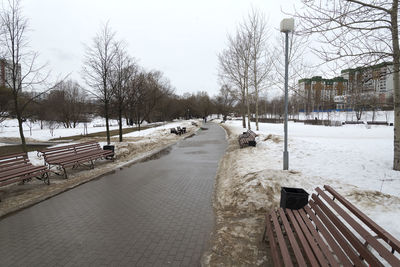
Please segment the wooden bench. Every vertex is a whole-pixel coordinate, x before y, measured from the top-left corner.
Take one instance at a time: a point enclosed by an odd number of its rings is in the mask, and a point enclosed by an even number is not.
[[[263,239],[269,243],[274,266],[383,266],[387,265],[400,266],[400,241],[388,233],[332,188],[325,185],[324,190],[316,188],[317,194],[313,194],[307,205],[303,209],[293,210],[280,208],[269,213],[266,218],[266,226]]]
[[[79,166],[85,166],[90,168],[94,168],[94,160],[105,158],[106,159],[113,159],[114,153],[112,150],[103,150],[97,142],[92,141],[90,142],[80,143],[71,145],[55,147],[42,150],[38,152],[40,156],[43,156],[46,163],[50,168],[55,166],[56,167],[63,170],[63,175],[68,178],[66,170],[67,167],[75,168]],[[56,172],[56,174],[61,175],[61,174]],[[84,165],[88,163],[91,165]]]
[[[186,133],[186,127],[182,127],[182,128],[179,126],[175,127],[177,128],[170,128],[170,132],[173,133],[177,134],[175,135],[180,135]]]
[[[182,129],[179,125],[177,128],[178,135],[179,134],[180,135],[186,133],[186,127],[182,127]]]
[[[251,130],[247,130],[246,132],[243,132],[243,134],[239,135],[238,139],[240,148],[242,148],[247,145],[247,146],[250,145],[255,146],[256,142],[255,139],[258,135]]]
[[[31,164],[28,157],[26,152],[22,152],[24,153],[19,153],[0,156],[0,187],[14,183],[22,182],[23,183],[34,178],[40,179],[41,180],[48,185],[50,184],[49,174],[49,170],[47,166],[36,166]]]

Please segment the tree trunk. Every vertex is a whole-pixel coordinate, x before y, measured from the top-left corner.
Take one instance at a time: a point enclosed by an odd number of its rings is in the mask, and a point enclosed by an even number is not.
[[[244,128],[246,128],[245,110],[245,94],[244,91],[242,95],[241,106],[242,122],[243,129]]]
[[[21,113],[19,109],[18,100],[18,96],[14,94],[14,106],[17,118],[19,130],[21,142],[22,151],[27,152],[26,142],[25,139],[23,131],[23,123]]]
[[[122,110],[123,109],[119,108],[119,142],[122,142],[123,140],[122,134],[123,136],[122,127]]]
[[[394,74],[393,72],[394,86],[394,155],[393,170],[400,170],[400,92],[399,69],[400,53],[398,31],[398,0],[393,1],[391,18],[392,24],[392,32],[393,52]]]
[[[246,87],[246,98],[247,114],[248,120],[247,125],[249,127],[247,127],[249,131],[251,129],[251,125],[250,123],[251,121],[250,106],[249,100],[248,87]]]
[[[23,131],[23,124],[22,119],[18,111],[17,118],[18,122],[19,130],[21,141],[21,146],[23,151],[26,152],[27,152],[26,142],[25,139]]]
[[[110,139],[109,122],[109,118],[108,109],[109,109],[108,105],[108,101],[105,101],[105,107],[104,105],[105,111],[106,127],[107,144],[110,145]]]
[[[258,132],[259,128],[258,119],[259,119],[258,108],[259,110],[258,103],[258,90],[257,85],[255,89],[256,99],[256,107],[255,107],[256,109],[255,113],[256,125],[256,129]]]

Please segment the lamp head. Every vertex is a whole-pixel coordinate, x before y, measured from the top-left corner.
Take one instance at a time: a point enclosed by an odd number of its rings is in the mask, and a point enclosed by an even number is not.
[[[290,32],[294,31],[294,18],[285,18],[287,19],[283,19],[280,24],[280,31],[283,32]]]

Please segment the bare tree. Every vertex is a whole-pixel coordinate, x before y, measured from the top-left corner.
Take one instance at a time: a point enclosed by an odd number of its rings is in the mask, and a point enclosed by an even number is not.
[[[305,8],[295,14],[300,22],[300,32],[304,34],[316,34],[323,45],[319,48],[314,50],[317,54],[327,62],[340,61],[349,64],[363,64],[368,65],[386,60],[393,61],[394,97],[395,120],[394,135],[394,151],[393,170],[400,170],[400,86],[399,73],[400,55],[398,21],[399,0],[377,0],[373,1],[359,0],[342,0],[328,1],[302,0]]]
[[[29,42],[27,37],[28,27],[28,20],[22,15],[22,11],[19,0],[8,0],[1,9],[0,14],[0,46],[5,63],[5,67],[7,74],[6,87],[11,89],[13,98],[13,110],[18,122],[20,138],[21,138],[22,149],[26,152],[26,143],[23,131],[23,114],[28,105],[43,94],[51,89],[46,83],[49,73],[43,74],[44,65],[38,67],[36,63],[39,53],[29,50]],[[35,91],[39,86],[43,88],[49,87],[40,93],[37,92],[30,97],[22,97],[22,90],[29,91]]]
[[[219,93],[216,97],[215,100],[216,109],[218,113],[218,114],[222,114],[224,119],[225,119],[228,114],[233,111],[233,107],[235,102],[235,100],[234,96],[232,92],[232,88],[228,85],[227,86],[226,84],[221,86]]]
[[[85,107],[86,101],[86,95],[84,91],[77,82],[71,80],[67,80],[58,84],[50,94],[48,95],[46,103],[41,104],[46,107],[46,111],[45,118],[51,120],[62,123],[65,128],[75,128],[79,122],[87,122],[87,116]],[[37,114],[41,112],[41,109],[35,111]]]
[[[116,105],[118,115],[119,127],[119,141],[122,142],[123,140],[122,121],[122,117],[125,107],[126,103],[126,99],[128,95],[129,85],[131,81],[137,73],[137,67],[132,58],[129,57],[124,47],[124,43],[115,43],[115,58],[113,64],[113,68],[109,76],[111,88],[112,88],[113,99]]]
[[[315,77],[316,68],[307,62],[305,55],[307,55],[309,43],[307,36],[300,36],[294,33],[289,36],[289,50],[288,59],[290,67],[289,70],[289,81],[288,85],[289,93],[293,96],[303,100],[304,106],[309,108],[315,101],[314,96],[309,92],[302,92],[298,86],[298,81],[301,79],[308,78],[314,75]],[[273,59],[270,61],[273,68],[273,75],[270,76],[271,87],[279,88],[282,93],[284,93],[284,72],[285,65],[284,56],[285,39],[283,35],[280,35],[275,41],[275,43],[271,57]]]
[[[251,60],[250,67],[251,85],[253,86],[255,95],[255,108],[256,130],[259,130],[258,119],[258,115],[259,111],[258,104],[259,93],[261,89],[265,88],[268,77],[272,69],[272,65],[271,62],[272,58],[268,51],[267,46],[268,34],[267,23],[264,14],[254,9],[252,9],[243,25],[243,28],[250,44],[250,54]]]
[[[249,102],[247,102],[249,78],[250,56],[249,50],[250,46],[246,37],[238,31],[235,36],[228,35],[228,47],[218,56],[219,64],[219,75],[223,83],[232,85],[236,90],[235,95],[240,103],[240,109],[242,117],[242,124],[243,128],[246,128],[246,106],[247,108],[247,113],[249,113]],[[250,120],[250,113],[248,115]]]
[[[109,116],[110,111],[109,111],[111,99],[113,95],[112,92],[112,88],[110,82],[110,78],[113,67],[113,63],[116,56],[115,36],[115,32],[111,30],[110,25],[107,23],[101,27],[100,31],[93,39],[92,46],[86,46],[83,70],[83,77],[86,82],[93,90],[90,92],[103,103],[104,113],[106,122],[107,142],[110,145]]]

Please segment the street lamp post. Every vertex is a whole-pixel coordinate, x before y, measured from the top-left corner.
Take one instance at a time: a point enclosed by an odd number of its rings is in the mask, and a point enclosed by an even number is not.
[[[283,164],[283,170],[288,170],[289,166],[289,154],[287,149],[288,143],[288,56],[289,36],[289,32],[292,32],[294,29],[294,20],[293,18],[289,18],[287,19],[283,19],[280,24],[280,31],[285,33],[285,110],[284,119],[285,117],[284,124],[284,141]]]

